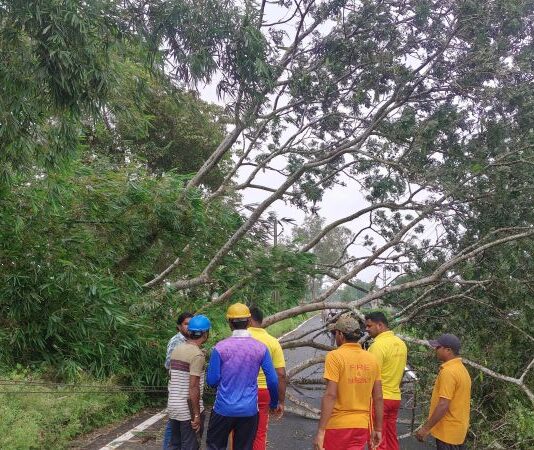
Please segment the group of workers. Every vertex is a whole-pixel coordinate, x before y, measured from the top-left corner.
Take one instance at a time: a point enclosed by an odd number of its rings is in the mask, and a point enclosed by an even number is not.
[[[207,316],[184,313],[178,318],[178,333],[169,341],[165,365],[170,375],[167,413],[169,417],[164,440],[164,449],[199,450],[205,421],[204,405],[202,401],[204,382],[217,389],[215,401],[207,426],[206,445],[208,450],[226,450],[228,446],[235,450],[266,450],[269,413],[280,419],[283,415],[286,385],[285,360],[280,343],[262,327],[263,315],[260,309],[237,303],[228,308],[226,316],[232,335],[213,346],[206,370],[206,359],[201,347],[208,340],[211,324]],[[353,317],[345,314],[327,326],[338,348],[326,354],[324,373],[326,389],[321,402],[321,413],[313,447],[318,450],[362,450],[368,448],[383,450],[398,450],[397,421],[401,398],[401,384],[407,364],[407,348],[404,342],[390,330],[383,312],[373,312],[365,316],[365,328]],[[459,356],[460,340],[452,334],[445,334],[430,343],[442,364],[434,386],[428,419],[414,434],[422,442],[431,434],[435,438],[437,450],[463,450],[469,422],[471,379]],[[373,339],[372,345],[365,351],[359,343],[366,331]]]
[[[207,370],[204,354],[200,348],[208,340],[211,324],[207,316],[184,313],[178,318],[178,333],[169,341],[165,366],[170,372],[169,392],[167,410],[169,421],[165,432],[164,449],[199,450],[205,417],[202,397],[205,379],[208,385],[217,388],[215,402],[209,418],[206,441],[208,450],[226,450],[229,442],[234,450],[266,449],[266,442],[269,412],[281,419],[284,411],[286,380],[284,355],[280,343],[262,328],[263,314],[260,309],[237,303],[229,307],[226,315],[232,334],[229,338],[219,341],[212,349]]]

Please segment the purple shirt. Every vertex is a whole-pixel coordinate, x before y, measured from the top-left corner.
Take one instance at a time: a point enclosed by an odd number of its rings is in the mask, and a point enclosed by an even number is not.
[[[278,379],[267,347],[262,343],[252,338],[246,330],[235,330],[232,337],[223,340],[216,344],[212,351],[207,372],[207,383],[212,386],[217,386],[217,393],[214,408],[215,412],[221,415],[231,417],[246,417],[255,415],[258,411],[257,402],[257,395],[258,391],[257,380],[259,369],[262,368],[265,374],[271,399],[271,408],[275,408],[278,403]]]

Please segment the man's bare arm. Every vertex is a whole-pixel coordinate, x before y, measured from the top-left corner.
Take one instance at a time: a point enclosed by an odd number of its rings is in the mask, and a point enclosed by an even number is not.
[[[373,386],[372,395],[375,413],[375,418],[374,429],[377,431],[382,431],[383,423],[383,397],[381,381],[375,381]]]
[[[378,380],[374,382],[372,392],[372,396],[375,414],[375,420],[373,428],[371,435],[371,447],[376,448],[380,445],[382,438],[383,416],[383,397],[381,381]]]
[[[433,427],[445,416],[449,409],[450,400],[440,396],[438,403],[431,416],[424,424],[416,433],[416,438],[422,442],[428,435]]]
[[[200,377],[198,376],[190,375],[189,380],[190,380],[189,385],[189,398],[191,401],[193,411],[192,411],[194,415],[200,415]]]
[[[424,425],[425,428],[431,429],[445,416],[449,409],[450,400],[442,397],[440,397],[439,401],[433,413],[429,419],[428,419]]]
[[[326,426],[331,416],[335,403],[337,399],[337,383],[330,380],[327,380],[326,390],[321,402],[321,412],[319,424],[318,429],[326,429]]]
[[[278,376],[278,381],[279,403],[285,404],[285,398],[287,382],[286,371],[284,367],[280,368],[275,369]]]

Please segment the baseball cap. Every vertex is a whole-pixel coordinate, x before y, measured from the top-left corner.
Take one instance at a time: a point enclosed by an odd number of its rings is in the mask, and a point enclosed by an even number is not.
[[[458,337],[452,334],[443,334],[435,340],[430,340],[429,343],[432,347],[436,348],[439,346],[443,347],[450,348],[456,353],[458,353],[461,347],[461,343]]]
[[[334,323],[327,326],[328,330],[331,331],[337,330],[343,333],[352,334],[356,333],[356,332],[360,331],[360,327],[359,322],[355,319],[349,316],[342,316]]]

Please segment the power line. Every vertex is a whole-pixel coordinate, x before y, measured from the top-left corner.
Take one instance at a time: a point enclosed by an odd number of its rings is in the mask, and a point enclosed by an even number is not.
[[[0,384],[15,384],[38,385],[49,386],[68,387],[72,387],[74,388],[79,387],[102,388],[107,388],[112,387],[128,389],[145,388],[165,388],[168,386],[142,385],[144,386],[121,385],[117,385],[109,386],[98,384],[85,384],[63,383],[44,381],[20,380],[0,379]]]
[[[122,393],[162,393],[169,392],[166,390],[146,390],[128,391],[114,390],[108,391],[104,390],[90,391],[30,391],[21,390],[17,391],[6,391],[0,390],[0,395],[17,394],[56,394],[67,395],[90,394],[99,394],[104,395]]]
[[[0,379],[0,387],[15,387],[20,389],[14,390],[0,390],[0,394],[83,394],[90,393],[101,394],[124,393],[164,393],[168,391],[167,386],[134,386],[120,385],[108,386],[89,384],[73,384],[24,380],[16,380]],[[48,388],[50,390],[34,390],[41,387],[44,389]],[[27,390],[23,388],[28,388],[33,390]]]

